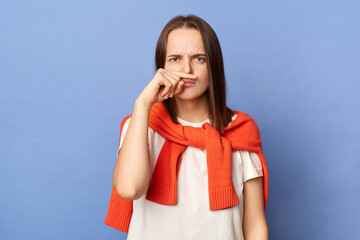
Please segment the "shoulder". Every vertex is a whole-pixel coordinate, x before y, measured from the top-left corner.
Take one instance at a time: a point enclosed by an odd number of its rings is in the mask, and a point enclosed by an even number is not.
[[[236,115],[241,117],[241,118],[250,120],[254,121],[254,120],[248,113],[238,110],[233,110],[234,114],[236,114]]]
[[[249,114],[242,111],[237,110],[233,110],[233,111],[236,115],[236,117],[233,121],[233,123],[241,127],[243,131],[248,133],[248,134],[254,136],[252,137],[260,138],[260,133],[259,128],[256,122]]]
[[[120,127],[120,130],[121,132],[124,126],[126,122],[128,126],[129,123],[132,115],[132,114],[130,114],[126,116],[122,119]]]
[[[126,116],[122,119],[120,129],[120,136],[124,130],[126,132],[129,126],[131,120],[132,114],[130,114]],[[149,126],[148,129],[148,133],[152,135],[153,135],[155,131]]]

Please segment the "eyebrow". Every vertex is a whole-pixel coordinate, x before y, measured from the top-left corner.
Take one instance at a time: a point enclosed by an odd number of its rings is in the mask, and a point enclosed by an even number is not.
[[[192,56],[192,57],[205,56],[207,55],[203,53],[198,53],[193,55]],[[182,55],[176,54],[172,54],[170,55],[166,56],[168,57],[179,57]]]

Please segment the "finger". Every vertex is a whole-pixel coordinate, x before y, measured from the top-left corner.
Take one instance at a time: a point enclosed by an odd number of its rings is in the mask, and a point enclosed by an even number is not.
[[[175,82],[176,84],[175,80],[171,79],[171,77],[170,77],[164,73],[162,73],[162,83],[164,86],[164,88],[161,94],[162,97],[167,99],[169,95],[172,91],[174,87]]]
[[[169,79],[174,85],[180,80],[180,77],[172,73],[168,72],[163,72],[163,75]]]
[[[163,72],[163,74],[172,84],[171,88],[167,94],[166,94],[168,98],[172,92],[173,94],[173,92],[176,88],[178,81],[176,78],[177,77],[174,77],[170,74],[166,72]]]
[[[181,92],[182,92],[184,84],[184,82],[183,81],[179,81],[175,90],[173,93],[173,96]]]
[[[174,71],[165,70],[168,71],[169,71],[169,72],[179,76],[182,78],[186,78],[195,79],[197,78],[197,75],[186,73]]]
[[[165,77],[163,77],[162,80],[162,84],[164,87],[164,89],[162,91],[161,96],[165,98],[166,95],[171,91],[173,84],[170,80]]]
[[[179,81],[181,80],[181,76],[180,76],[175,73],[181,73],[183,72],[169,71],[163,70],[169,75],[174,76],[174,77],[176,81],[175,87],[172,89],[166,97],[166,100],[169,96],[171,98],[175,95],[183,91],[184,82],[183,81]],[[195,77],[196,78],[197,78],[196,74]],[[192,75],[194,75],[193,74],[189,74]]]
[[[172,76],[175,82],[174,87],[170,93],[169,96],[171,99],[176,93],[177,95],[176,91],[178,88],[181,78],[180,76],[175,74],[175,73],[168,71],[166,71],[168,75]]]
[[[166,71],[167,74],[171,76],[178,82],[180,79],[181,81],[181,77],[178,75],[170,71]]]

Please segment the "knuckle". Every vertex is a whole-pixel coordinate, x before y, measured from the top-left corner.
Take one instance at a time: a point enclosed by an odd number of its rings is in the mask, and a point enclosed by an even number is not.
[[[171,79],[169,80],[172,86],[176,83]]]
[[[164,72],[160,72],[158,73],[161,79],[166,79],[166,76],[162,73]]]
[[[169,78],[169,81],[173,84],[177,83],[173,80],[175,79]]]

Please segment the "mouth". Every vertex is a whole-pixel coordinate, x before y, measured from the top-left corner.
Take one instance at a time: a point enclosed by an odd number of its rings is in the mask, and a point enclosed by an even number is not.
[[[190,79],[180,79],[184,82],[184,86],[186,87],[195,85],[195,81],[194,81]]]

